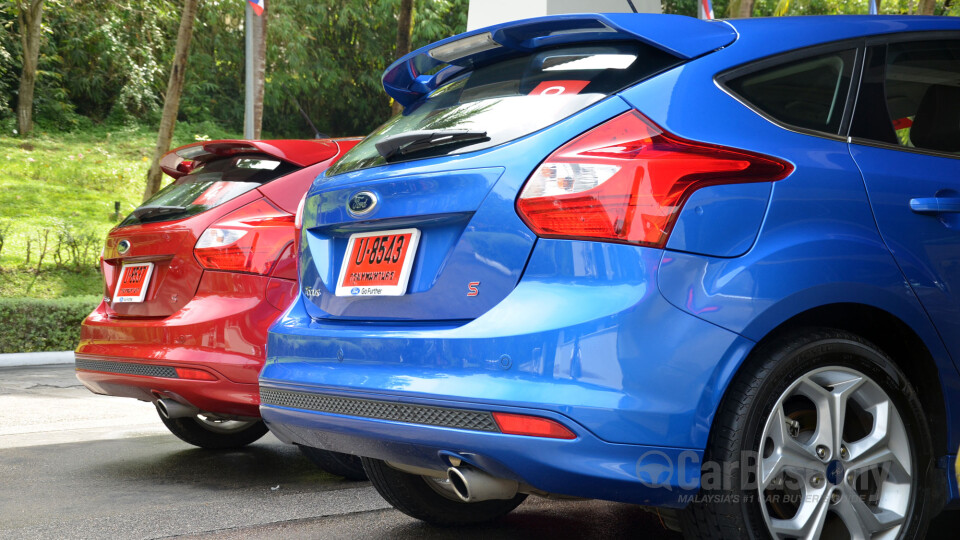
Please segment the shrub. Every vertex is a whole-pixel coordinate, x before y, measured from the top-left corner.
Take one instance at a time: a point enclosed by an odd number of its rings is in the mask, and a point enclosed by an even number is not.
[[[85,317],[100,303],[100,296],[83,296],[52,299],[15,298],[0,298],[0,353],[11,353],[74,350],[79,342],[80,326]]]

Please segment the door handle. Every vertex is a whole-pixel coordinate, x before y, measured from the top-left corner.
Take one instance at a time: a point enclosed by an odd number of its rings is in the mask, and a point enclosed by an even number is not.
[[[947,213],[960,213],[960,198],[946,197],[933,197],[929,198],[915,198],[910,200],[910,208],[914,213],[931,215]]]

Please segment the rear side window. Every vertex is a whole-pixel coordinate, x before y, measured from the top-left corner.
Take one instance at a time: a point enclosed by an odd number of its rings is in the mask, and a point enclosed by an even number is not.
[[[200,213],[220,205],[251,190],[296,170],[296,166],[274,159],[256,156],[237,156],[228,158],[216,159],[206,163],[162,189],[135,210],[122,221],[119,226],[180,220]]]
[[[726,86],[742,99],[758,110],[781,123],[796,127],[832,134],[839,134],[857,51],[850,49],[791,61],[764,68],[726,81]]]
[[[877,141],[894,143],[904,147],[955,153],[960,152],[960,41],[951,40],[894,43],[887,45],[883,69],[884,109],[870,111],[879,117],[885,129],[873,137]]]
[[[377,149],[377,143],[403,141],[408,151],[387,152],[390,162],[469,152],[504,143],[547,127],[628,86],[682,62],[677,57],[653,47],[636,43],[625,44],[566,47],[530,53],[482,66],[457,77],[439,87],[423,99],[386,122],[329,169],[329,176],[388,163],[388,159]],[[442,130],[467,132],[467,136],[448,139],[439,144],[412,142],[402,136]]]

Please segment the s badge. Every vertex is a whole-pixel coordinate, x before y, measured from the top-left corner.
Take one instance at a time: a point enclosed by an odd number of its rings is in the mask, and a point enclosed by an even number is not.
[[[479,281],[475,282],[468,282],[468,290],[467,297],[477,296],[479,293],[478,287],[480,283]]]

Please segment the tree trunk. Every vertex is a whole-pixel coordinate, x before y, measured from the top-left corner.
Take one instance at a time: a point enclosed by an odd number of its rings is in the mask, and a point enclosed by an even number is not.
[[[42,9],[44,0],[30,0],[25,2],[19,2],[19,10],[18,21],[20,29],[23,53],[22,68],[18,97],[17,116],[18,131],[21,136],[27,136],[33,129],[32,113],[41,34]]]
[[[264,12],[259,16],[254,17],[253,26],[253,34],[255,54],[254,63],[254,139],[261,139],[265,78],[266,56],[267,20],[269,4],[268,0],[264,0]]]
[[[413,13],[413,0],[401,0],[400,9],[398,19],[397,35],[396,58],[399,58],[411,52],[412,19]],[[395,101],[392,106],[393,113],[397,114],[402,111],[403,107]]]
[[[918,15],[934,15],[937,3],[936,0],[920,0],[918,11]]]
[[[729,16],[732,18],[746,18],[751,17],[754,5],[754,0],[732,0],[729,6]]]
[[[172,139],[183,86],[190,43],[199,0],[184,0],[184,4],[178,34],[173,64],[170,72],[157,141],[151,166],[148,172],[144,200],[146,200],[159,190],[161,182],[160,158],[168,151]]]

